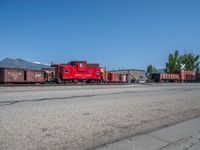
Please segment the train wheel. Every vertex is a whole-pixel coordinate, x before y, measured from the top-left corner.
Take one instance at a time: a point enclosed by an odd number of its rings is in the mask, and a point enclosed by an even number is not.
[[[69,84],[69,80],[64,80],[64,84]]]

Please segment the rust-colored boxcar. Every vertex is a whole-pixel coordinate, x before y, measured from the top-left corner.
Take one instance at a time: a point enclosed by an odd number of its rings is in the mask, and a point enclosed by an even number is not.
[[[31,83],[40,83],[44,82],[44,71],[38,70],[28,70],[24,71],[26,72],[26,82]]]
[[[121,81],[120,78],[120,74],[112,72],[111,73],[110,71],[108,76],[109,82],[116,83]]]
[[[155,82],[179,82],[180,81],[180,77],[179,74],[174,74],[160,73],[156,73],[152,74],[152,80]]]
[[[182,70],[177,72],[180,74],[180,80],[183,82],[192,82],[197,80],[196,72],[187,70]]]
[[[9,68],[0,68],[0,83],[24,83],[25,79],[25,71],[23,69]]]
[[[20,69],[18,68],[0,68],[0,83],[43,83],[44,81],[44,72],[39,70]]]

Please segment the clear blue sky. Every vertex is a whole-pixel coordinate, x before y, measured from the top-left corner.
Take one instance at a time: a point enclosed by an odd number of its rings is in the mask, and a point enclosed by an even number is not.
[[[56,63],[67,62],[71,60],[87,60],[92,63],[99,63],[106,66],[111,69],[126,68],[146,69],[147,64],[152,64],[159,68],[163,68],[167,59],[168,54],[178,48],[182,52],[192,52],[196,54],[200,53],[200,0],[62,0],[0,0],[0,60],[6,57],[17,58],[21,58],[32,61],[39,61],[43,63],[49,63],[52,61]]]

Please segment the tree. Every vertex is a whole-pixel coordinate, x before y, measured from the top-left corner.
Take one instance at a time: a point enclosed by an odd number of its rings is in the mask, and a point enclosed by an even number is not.
[[[178,70],[180,70],[181,66],[181,56],[180,58],[178,50],[175,50],[174,54],[172,54],[170,53],[168,57],[168,62],[166,63],[166,67],[165,72],[170,73],[172,73]]]
[[[199,55],[195,55],[191,53],[187,53],[189,54],[185,54],[181,56],[181,63],[184,64],[185,64],[185,70],[198,71],[200,62],[198,61],[200,56]]]
[[[147,71],[147,75],[150,76],[152,74],[157,72],[157,70],[154,66],[150,64],[149,66],[148,64]]]
[[[165,72],[170,73],[174,73],[176,71],[181,69],[181,65],[185,65],[185,70],[198,71],[200,63],[199,61],[198,61],[200,57],[199,55],[195,55],[191,53],[186,54],[182,55],[179,55],[179,54],[178,50],[175,50],[174,54],[172,54],[170,53],[168,58],[168,62],[166,63],[166,67]]]

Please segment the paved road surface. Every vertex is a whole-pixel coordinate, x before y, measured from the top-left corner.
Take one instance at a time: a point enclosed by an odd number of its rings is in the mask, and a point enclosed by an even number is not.
[[[143,135],[140,135],[125,139],[122,140],[114,143],[109,144],[101,148],[95,149],[98,150],[200,150],[200,117],[196,118],[182,122],[178,124],[168,127],[157,130]]]
[[[27,149],[35,149],[80,150],[93,149],[124,138],[144,133],[188,119],[200,116],[200,84],[152,84],[154,85],[112,86],[78,86],[72,87],[66,86],[58,87],[0,87],[0,150],[14,149],[16,150]]]

